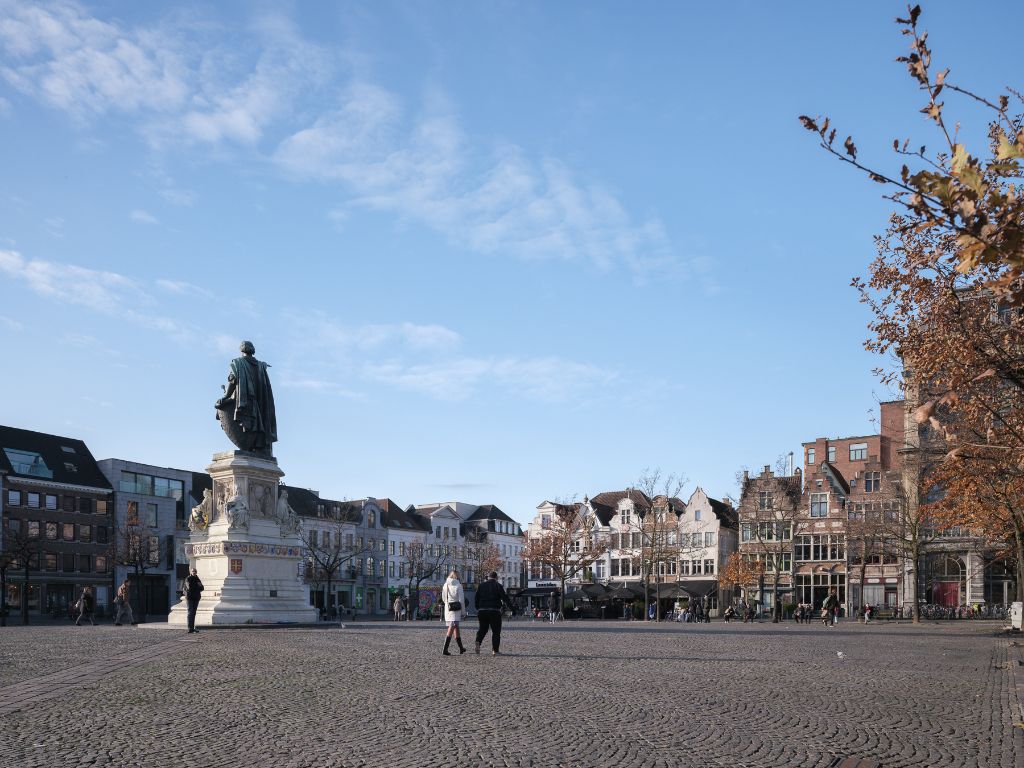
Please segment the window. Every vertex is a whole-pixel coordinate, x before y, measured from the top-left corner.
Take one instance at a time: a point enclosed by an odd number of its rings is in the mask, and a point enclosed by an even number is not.
[[[22,502],[22,495],[21,491],[17,490],[9,490],[7,500],[8,506],[20,506]]]
[[[57,524],[54,522],[47,522],[45,525],[46,538],[50,540],[56,540],[58,531],[57,530]]]
[[[108,500],[95,500],[95,514],[108,514]]]
[[[40,535],[40,525],[39,521],[28,521],[27,526],[27,534],[29,538],[38,538]]]
[[[92,500],[87,498],[80,498],[78,501],[78,508],[80,513],[87,514],[91,514],[93,510]]]
[[[367,549],[371,551],[375,550],[376,544],[375,539],[373,538],[368,538],[367,543]]]
[[[48,467],[39,453],[8,448],[3,448],[12,466],[14,473],[52,479],[54,474]]]
[[[385,552],[386,548],[386,540],[382,538],[382,539],[379,540],[378,549],[381,552]]]
[[[710,547],[714,546],[715,541],[715,534],[712,532],[704,532],[704,547]]]
[[[768,510],[773,508],[773,491],[760,491],[758,498],[759,510]]]
[[[44,498],[45,504],[45,508],[49,510],[57,510],[57,495],[46,494]]]
[[[620,561],[617,557],[610,560],[610,576],[615,577],[620,576]]]
[[[631,510],[625,509],[620,512],[621,525],[627,527],[632,525],[632,517]]]
[[[689,560],[680,560],[680,575],[685,576],[691,575],[691,564]]]
[[[67,523],[62,524],[61,538],[65,541],[75,541],[74,532],[74,524]]]
[[[807,464],[811,466],[815,464],[815,448],[807,448]]]
[[[62,507],[63,511],[71,513],[75,512],[75,496],[65,495],[62,499]]]
[[[405,565],[406,565],[404,561],[399,562],[399,569],[398,574],[399,578],[404,578],[406,574],[405,573]]]
[[[541,515],[541,528],[545,530],[550,529],[551,525],[551,519],[550,515]]]
[[[147,527],[156,528],[158,524],[158,505],[155,503],[146,503],[145,512],[145,517],[144,522]]]
[[[355,545],[356,549],[361,550],[363,549],[363,539],[361,536],[356,538],[356,543]]]
[[[748,542],[756,540],[753,524],[749,523],[743,523],[741,527],[741,542]]]
[[[395,575],[395,563],[396,562],[392,561],[389,564],[389,577],[394,579]]]
[[[812,493],[810,504],[810,517],[815,518],[822,518],[828,516],[828,493]]]
[[[62,557],[62,571],[66,573],[73,572],[75,571],[75,555],[71,553],[65,553]]]
[[[92,571],[92,556],[88,555],[79,555],[79,571],[82,572],[88,573]]]
[[[604,561],[598,561],[594,563],[594,576],[596,580],[602,580],[606,578],[606,565]]]
[[[396,543],[393,539],[390,543],[390,555],[394,556],[396,553]]]
[[[798,537],[794,545],[794,554],[797,561],[828,561],[845,560],[845,541],[841,535],[803,535]]]
[[[405,556],[407,552],[406,547],[406,542],[402,540],[399,544],[399,556]]]
[[[864,490],[868,493],[880,491],[880,472],[866,472],[864,475]]]
[[[99,543],[103,544],[108,543],[108,530],[106,526],[96,526],[96,543]]]
[[[27,492],[27,506],[34,508],[40,508],[40,494],[33,492]]]
[[[714,574],[715,570],[715,563],[714,559],[704,559],[704,574]]]
[[[860,443],[856,444],[851,444],[849,448],[850,457],[850,461],[861,461],[867,459],[867,443]]]
[[[833,464],[836,460],[836,450],[834,446],[829,446],[827,450],[828,461]]]
[[[58,571],[58,566],[57,555],[53,553],[45,553],[43,564],[46,571]]]
[[[698,547],[702,546],[703,538],[701,532],[696,532],[691,535],[691,547]]]
[[[79,525],[79,540],[83,542],[91,542],[92,538],[92,525]]]
[[[371,510],[372,511],[368,511],[367,518],[367,523],[368,527],[373,528],[376,524],[376,516],[375,512]]]
[[[128,500],[126,507],[127,524],[130,526],[135,526],[139,524],[138,511],[138,502],[134,500]]]
[[[97,555],[95,558],[95,573],[105,573],[107,570],[107,561],[105,556],[101,555]]]
[[[691,561],[691,569],[692,575],[702,575],[702,561],[697,559]]]
[[[366,559],[366,576],[373,576],[374,566],[374,560],[371,556]]]
[[[314,549],[319,545],[317,544],[318,538],[318,531],[314,529],[309,531],[308,537],[309,543],[309,547]]]
[[[701,510],[697,509],[694,513],[694,520],[698,522],[701,521]]]

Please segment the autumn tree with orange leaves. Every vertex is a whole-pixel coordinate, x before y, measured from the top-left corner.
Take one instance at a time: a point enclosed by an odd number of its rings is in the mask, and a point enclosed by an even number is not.
[[[982,96],[955,82],[950,70],[935,67],[927,33],[919,29],[920,5],[896,21],[911,47],[900,59],[923,96],[921,111],[937,132],[941,148],[932,154],[905,139],[892,141],[900,166],[891,172],[862,158],[851,136],[839,147],[829,118],[800,117],[804,127],[817,134],[822,148],[887,187],[889,198],[900,208],[884,234],[877,239],[878,253],[866,277],[852,282],[873,315],[867,349],[890,358],[890,364],[877,370],[885,382],[903,388],[920,433],[906,439],[922,470],[912,482],[946,489],[941,505],[915,503],[923,488],[906,488],[911,503],[903,512],[927,534],[940,524],[969,526],[988,538],[1014,543],[1010,552],[1016,558],[1018,591],[1024,583],[1024,557],[1014,527],[1019,508],[1013,500],[1015,477],[1024,470],[1024,330],[1020,306],[1024,301],[1024,197],[1020,183],[1024,164],[1024,96],[1012,89],[992,99]],[[960,122],[951,118],[945,102],[951,95],[965,111],[980,110],[987,129],[988,145],[984,152],[972,152],[961,139]]]

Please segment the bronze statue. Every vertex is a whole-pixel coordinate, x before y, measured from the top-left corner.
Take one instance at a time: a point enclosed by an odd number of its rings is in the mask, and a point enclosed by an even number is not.
[[[254,345],[249,341],[243,341],[239,348],[243,355],[231,361],[225,395],[216,401],[217,416],[225,433],[238,448],[268,458],[272,456],[272,444],[277,441],[276,411],[266,363],[256,360]]]

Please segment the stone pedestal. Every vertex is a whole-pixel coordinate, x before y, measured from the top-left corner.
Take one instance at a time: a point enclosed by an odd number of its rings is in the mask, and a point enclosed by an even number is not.
[[[303,551],[303,543],[293,519],[278,514],[278,483],[283,474],[275,459],[259,457],[244,451],[217,453],[207,470],[213,479],[213,502],[206,530],[193,530],[185,551],[205,586],[195,619],[197,627],[222,624],[315,622],[318,617],[317,609],[309,605],[308,590],[299,577],[299,566]],[[170,612],[169,624],[185,627],[187,623],[187,605],[182,597]]]

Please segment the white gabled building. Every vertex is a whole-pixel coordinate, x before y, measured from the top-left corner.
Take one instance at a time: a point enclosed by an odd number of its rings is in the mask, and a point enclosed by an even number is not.
[[[709,596],[714,610],[720,605],[731,602],[730,596],[722,594],[718,579],[721,570],[738,549],[738,516],[736,510],[729,504],[710,497],[699,486],[691,495],[679,520],[680,541],[679,584],[690,594],[698,597]]]

